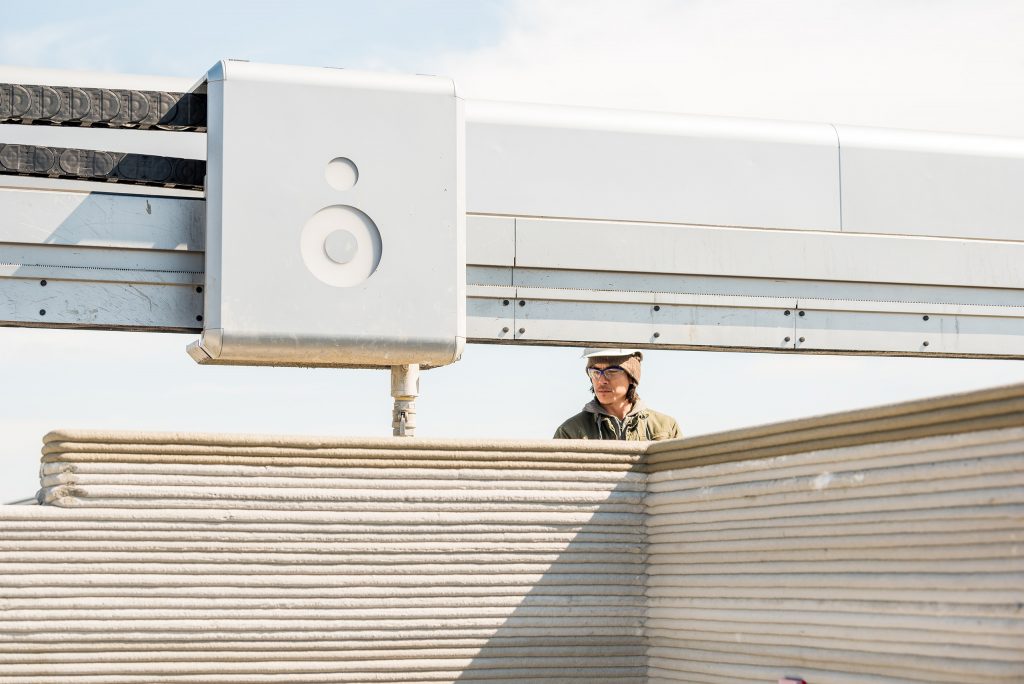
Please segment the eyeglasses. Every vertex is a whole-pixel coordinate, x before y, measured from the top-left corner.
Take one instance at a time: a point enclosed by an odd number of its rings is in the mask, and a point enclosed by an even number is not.
[[[621,366],[611,366],[602,370],[595,367],[591,367],[587,369],[587,373],[592,380],[596,381],[600,376],[610,381],[623,377],[627,373]]]

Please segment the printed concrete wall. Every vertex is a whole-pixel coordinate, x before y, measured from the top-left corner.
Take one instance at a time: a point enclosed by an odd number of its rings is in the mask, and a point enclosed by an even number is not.
[[[766,683],[788,676],[815,684],[1024,682],[1024,387],[1019,386],[653,445],[649,452],[647,628],[650,682]]]
[[[813,684],[1008,683],[1024,679],[1024,385],[655,444],[271,438],[205,435],[57,432],[45,438],[40,506],[0,506],[0,684],[434,682],[774,682],[787,675]]]
[[[613,443],[338,440],[61,432],[46,437],[40,500],[49,505],[0,507],[0,684],[56,682],[152,683],[171,682],[643,682],[645,661],[642,625],[644,608],[643,475],[638,470],[642,446]]]

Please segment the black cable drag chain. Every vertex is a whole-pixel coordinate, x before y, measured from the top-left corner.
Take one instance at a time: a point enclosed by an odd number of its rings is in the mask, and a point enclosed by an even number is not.
[[[97,127],[205,131],[207,124],[206,95],[202,94],[155,91],[128,90],[0,83],[0,122],[9,123]]]
[[[206,171],[206,161],[198,160],[139,154],[19,144],[0,144],[0,174],[21,175],[134,184],[202,190]]]

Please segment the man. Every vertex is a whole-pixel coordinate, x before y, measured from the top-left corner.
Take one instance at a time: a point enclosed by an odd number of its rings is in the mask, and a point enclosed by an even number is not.
[[[647,408],[635,391],[640,381],[642,352],[631,349],[591,349],[584,349],[583,358],[587,359],[586,372],[590,378],[595,399],[585,405],[583,411],[564,422],[555,432],[554,439],[603,439],[640,441],[672,439],[680,436],[678,425],[673,418]]]

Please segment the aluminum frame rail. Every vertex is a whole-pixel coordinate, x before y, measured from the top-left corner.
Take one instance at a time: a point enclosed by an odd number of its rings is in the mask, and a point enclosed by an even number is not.
[[[609,255],[603,268],[570,268],[574,239],[585,240],[584,231],[594,231],[602,244],[619,225],[472,215],[468,216],[467,331],[471,343],[575,345],[591,342],[626,343],[646,347],[866,353],[1024,358],[1024,322],[1020,290],[1008,288],[790,280],[661,273],[615,264],[616,255]],[[199,192],[119,186],[116,192],[84,192],[74,189],[82,182],[8,177],[0,188],[0,215],[5,216],[0,247],[0,325],[199,333],[202,324],[204,273],[204,203]],[[992,264],[1006,266],[1014,252],[995,242],[943,241],[952,251],[967,245],[992,255]],[[640,223],[630,228],[657,243],[681,238],[676,228]],[[801,236],[788,236],[798,250]]]
[[[973,136],[572,108],[467,102],[466,106],[467,342],[482,343],[772,351],[968,357],[1024,358],[1024,149],[1024,141]],[[4,176],[0,186],[0,325],[199,332],[202,319],[204,205],[201,192],[60,179]],[[139,154],[196,157],[196,133],[106,131],[126,136]],[[84,130],[38,126],[3,126],[3,143],[79,146]],[[103,88],[140,88],[140,83],[97,74],[88,80]],[[39,74],[75,86],[87,78]],[[188,84],[160,82],[160,88],[186,90]]]

